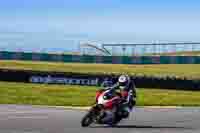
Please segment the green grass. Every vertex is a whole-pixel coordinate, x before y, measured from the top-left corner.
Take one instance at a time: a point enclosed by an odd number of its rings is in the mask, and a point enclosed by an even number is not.
[[[143,74],[151,76],[164,76],[162,75],[177,76],[182,77],[184,76],[190,78],[200,78],[200,74],[199,67],[200,69],[200,64],[168,64],[164,65],[160,64],[154,65],[130,65],[114,64],[116,65],[110,64],[91,64],[71,63],[61,63],[43,62],[23,61],[15,61],[1,60],[0,63],[0,68],[14,69],[23,70],[28,70],[47,71],[68,72],[84,73],[88,74],[100,74],[104,73],[111,74],[109,73],[118,74],[125,73],[134,75],[135,74]]]
[[[91,105],[94,101],[95,92],[98,88],[97,87],[81,86],[59,85],[48,85],[44,84],[42,85],[38,84],[24,83],[2,82],[0,82],[0,104],[21,104],[40,105],[44,105],[71,106],[87,106]],[[137,90],[138,98],[137,105],[140,106],[152,105],[167,106],[200,106],[200,92],[194,91],[196,92],[190,91],[173,90],[157,89],[141,89],[141,88]]]
[[[80,105],[78,106],[85,105],[90,105],[93,100],[94,93],[96,88],[94,87],[82,87],[78,86],[58,85],[49,85],[41,84],[43,85],[38,84],[24,83],[16,83],[4,82],[0,82],[0,104],[21,104],[42,105],[69,105],[73,106]]]

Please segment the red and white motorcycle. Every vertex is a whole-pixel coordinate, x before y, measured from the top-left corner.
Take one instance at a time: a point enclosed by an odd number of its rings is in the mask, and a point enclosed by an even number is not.
[[[121,105],[121,95],[115,91],[111,89],[108,89],[104,90],[100,90],[96,92],[96,100],[95,105],[92,106],[87,113],[83,118],[81,122],[82,127],[86,127],[92,124],[92,123],[99,124],[107,124],[113,126],[120,122],[122,118],[123,117],[119,117],[121,116],[116,114],[119,114],[115,111],[117,111],[117,107]]]

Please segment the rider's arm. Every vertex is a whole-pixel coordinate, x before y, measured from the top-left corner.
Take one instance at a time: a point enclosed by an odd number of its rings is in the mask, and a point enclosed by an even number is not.
[[[105,88],[106,89],[108,89],[112,91],[116,91],[119,87],[119,84],[117,83],[113,85],[113,86]]]

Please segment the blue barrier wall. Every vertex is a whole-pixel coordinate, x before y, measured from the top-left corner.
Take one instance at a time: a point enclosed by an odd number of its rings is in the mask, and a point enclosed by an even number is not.
[[[57,54],[37,53],[29,53],[17,52],[13,52],[1,51],[0,54],[0,59],[3,60],[23,60],[42,61],[62,62],[68,62],[91,63],[95,63],[114,64],[200,64],[200,56],[99,56],[79,55],[69,55]]]

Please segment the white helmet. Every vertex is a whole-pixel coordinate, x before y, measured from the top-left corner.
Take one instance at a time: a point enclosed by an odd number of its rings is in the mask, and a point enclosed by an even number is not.
[[[118,79],[119,87],[120,89],[124,89],[125,88],[129,85],[130,81],[130,77],[127,75],[121,75]]]

